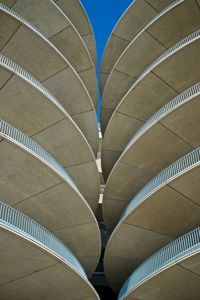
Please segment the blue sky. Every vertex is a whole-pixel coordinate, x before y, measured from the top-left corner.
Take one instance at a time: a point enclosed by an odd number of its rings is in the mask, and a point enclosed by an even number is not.
[[[84,6],[89,18],[93,28],[95,36],[97,48],[98,60],[98,72],[99,70],[102,56],[104,48],[112,30],[119,19],[128,6],[134,1],[132,0],[80,0]],[[99,101],[97,115],[98,121],[100,118],[100,94],[99,96]]]
[[[81,1],[85,8],[88,15],[94,31],[96,40],[98,55],[98,60],[100,66],[100,61],[102,56],[103,50],[111,32],[113,28],[125,10],[133,1],[134,0],[81,0]]]

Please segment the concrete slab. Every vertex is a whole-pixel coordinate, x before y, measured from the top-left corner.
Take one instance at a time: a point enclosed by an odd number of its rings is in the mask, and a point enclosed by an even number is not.
[[[124,205],[128,204],[136,193],[154,176],[170,164],[200,145],[199,137],[200,131],[198,125],[200,121],[199,113],[200,105],[200,84],[197,84],[177,96],[159,110],[134,134],[123,153],[117,161],[107,181],[104,193],[103,214],[105,223],[109,229],[113,228],[123,211],[119,208],[124,206],[117,200],[124,201]],[[117,212],[117,214],[112,213],[114,205]]]
[[[70,228],[55,230],[55,234],[61,239],[68,245],[69,245],[70,249],[76,249],[76,256],[80,262],[83,266],[86,271],[85,266],[88,268],[86,269],[91,271],[87,272],[87,273],[90,278],[95,270],[94,267],[95,265],[96,267],[100,257],[96,250],[97,238],[95,237],[96,235],[94,226],[91,226],[91,223],[87,224],[81,224],[72,228],[68,227]],[[85,237],[83,238],[81,243],[79,243],[79,240],[81,236]],[[89,243],[87,241],[91,240]],[[67,235],[67,240],[66,238]]]
[[[85,136],[92,148],[95,155],[97,154],[98,144],[98,127],[96,115],[95,110],[93,106],[91,106],[91,102],[88,102],[88,97],[83,97],[83,94],[81,90],[77,85],[77,87],[73,85],[73,73],[66,70],[62,70],[59,74],[55,74],[55,76],[49,78],[42,83],[58,98],[72,118],[76,123],[79,127]]]
[[[7,43],[17,31],[19,29],[20,25],[20,23],[16,20],[13,19],[11,22],[7,22],[7,16],[5,15],[1,12],[0,17],[1,32],[0,49],[1,50]],[[7,24],[5,27],[5,23]]]
[[[150,171],[132,166],[119,163],[116,167],[113,176],[109,177],[105,190],[104,195],[103,203],[102,207],[103,217],[106,227],[110,231],[112,231],[116,225],[125,208],[129,204],[133,197],[140,189],[145,183],[153,177],[153,173]]]
[[[115,120],[111,123],[109,123],[110,125],[104,136],[102,146],[102,166],[103,174],[105,181],[106,181],[112,168],[117,160],[124,149],[122,145],[126,145],[130,139],[134,130],[137,131],[144,122],[142,119],[129,117],[129,116],[116,113],[115,116]],[[131,128],[133,132],[127,129]],[[124,126],[121,126],[122,122]]]
[[[185,1],[181,0],[179,1],[175,1],[146,25],[131,42],[119,57],[111,71],[103,93],[101,120],[103,130],[105,130],[108,123],[106,116],[106,111],[112,109],[113,112],[117,105],[124,96],[134,82],[140,75],[159,55],[189,34],[199,29],[200,23],[200,10],[195,0],[187,0]]]
[[[13,74],[13,73],[8,70],[0,68],[0,89],[4,88],[3,87]]]
[[[107,230],[109,231],[107,232],[111,232],[116,225],[118,220],[119,220],[122,213],[126,208],[129,203],[123,200],[118,200],[110,198],[108,198],[106,195],[105,202],[103,197],[103,203],[104,203],[102,211],[103,217],[104,222]],[[110,216],[110,212],[112,210],[114,218]]]
[[[11,282],[6,286],[1,287],[1,294],[7,298],[5,299],[13,299],[14,296],[16,300],[23,299],[31,299],[29,300],[38,299],[62,299],[66,297],[69,299],[80,300],[78,299],[90,300],[99,299],[98,295],[95,292],[91,287],[88,288],[85,283],[80,281],[77,277],[78,276],[70,273],[67,277],[66,271],[62,265],[58,264],[55,266],[49,268],[45,270],[41,270],[40,272],[31,274],[23,279],[19,279],[13,282]],[[89,296],[96,295],[93,297]]]
[[[194,255],[196,256],[192,256],[190,259],[182,261],[181,263],[180,261],[180,265],[185,268],[199,275],[200,275],[200,272],[199,259],[198,255]]]
[[[120,37],[113,35],[110,37],[108,41],[102,57],[102,63],[99,76],[100,80],[100,86],[102,95],[104,90],[104,89],[107,79],[108,78],[113,66],[114,65],[116,60],[128,45],[130,42],[127,40],[121,39]]]
[[[85,163],[73,166],[69,166],[68,168],[65,168],[67,172],[73,179],[76,184],[77,181],[77,187],[78,185],[80,191],[94,212],[95,213],[96,213],[98,204],[99,193],[100,187],[100,177],[98,172],[97,174],[97,165],[95,161],[91,161]]]
[[[151,5],[154,9],[159,11],[163,10],[166,6],[170,5],[172,2],[171,0],[167,0],[160,2],[162,1],[156,0],[144,0]]]
[[[123,286],[118,297],[119,300],[126,299],[160,299],[164,300],[171,299],[199,299],[200,294],[198,286],[200,282],[198,263],[196,267],[197,272],[193,272],[193,266],[194,262],[199,260],[199,244],[197,240],[192,241],[192,239],[199,236],[199,227],[197,229],[181,237],[160,250],[143,263],[139,268],[134,271]]]
[[[77,114],[72,116],[72,118],[81,130],[83,134],[87,140],[91,147],[93,151],[95,157],[97,157],[98,151],[99,142],[98,133],[98,128],[97,117],[94,111],[88,111],[81,114]],[[95,130],[95,135],[94,133]]]
[[[0,240],[2,245],[1,250],[0,272],[1,274],[1,283],[0,290],[1,296],[5,299],[35,299],[63,299],[64,296],[71,299],[100,299],[89,282],[85,273],[79,262],[69,249],[58,239],[44,228],[26,216],[6,205],[1,202]],[[14,217],[18,218],[18,223],[15,222]]]
[[[83,39],[91,55],[94,65],[97,66],[97,60],[96,45],[93,30],[86,12],[83,6],[79,0],[53,0],[61,9],[68,17],[74,25]]]
[[[116,238],[111,245],[112,248],[116,247],[115,255],[108,255],[111,254],[108,248],[106,251],[106,255],[104,259],[104,265],[106,268],[106,278],[111,285],[114,290],[118,292],[122,285],[128,277],[132,274],[133,270],[135,270],[137,266],[141,264],[141,256],[149,258],[149,253],[154,253],[164,245],[169,243],[173,239],[156,232],[151,232],[150,230],[146,230],[142,228],[137,227],[133,227],[125,223],[125,226],[119,230],[122,238],[121,242],[118,244]],[[148,240],[148,248],[142,243],[138,243],[138,240],[142,240],[140,239]],[[124,243],[124,247],[122,249],[122,242]],[[132,237],[130,240],[130,234],[131,233]],[[133,249],[138,249],[134,252]]]
[[[97,233],[97,229],[92,220],[84,210],[79,211],[79,205],[75,196],[71,195],[63,182],[62,183],[44,192],[34,196],[14,205],[15,208],[34,218],[50,230],[64,242],[75,254],[87,272],[88,276],[91,276],[99,260],[99,252],[97,250],[97,244],[100,248],[100,242]],[[66,199],[70,200],[69,203],[66,204]],[[57,202],[59,197],[59,203]],[[58,217],[61,219],[58,221]]]
[[[160,121],[162,125],[163,125],[180,137],[194,148],[198,147],[199,145],[199,139],[196,137],[199,136],[199,128],[197,124],[199,123],[199,114],[198,116],[199,103],[200,97],[198,96],[194,98],[193,97],[192,101],[187,103],[183,106],[174,111],[174,112],[165,118],[164,118]],[[175,118],[176,120],[176,130],[175,127]]]
[[[23,0],[17,0],[12,6],[8,0],[3,0],[3,4],[12,8],[16,12],[23,17],[30,21],[32,25],[36,26],[55,46],[65,57],[71,64],[82,79],[90,94],[95,106],[97,106],[97,92],[96,73],[94,65],[89,52],[82,38],[75,27],[67,16],[61,10],[54,2],[47,0],[41,1],[37,0],[31,1],[32,0],[27,0],[25,4]],[[90,75],[90,79],[86,80],[85,72]]]
[[[87,48],[90,53],[92,59],[95,67],[97,70],[97,57],[96,44],[94,36],[94,33],[90,34],[82,35],[82,38]]]
[[[200,191],[198,183],[199,171],[199,147],[168,167],[146,184],[132,200],[126,208],[123,213],[108,242],[105,253],[104,265],[107,278],[109,278],[109,283],[119,289],[122,284],[120,276],[123,278],[129,275],[133,270],[162,246],[200,225],[199,219],[200,209],[198,196]],[[125,257],[129,257],[133,258],[124,270],[123,263]],[[118,257],[118,262],[115,266],[109,263],[110,257]]]
[[[13,4],[9,3],[9,0],[3,0],[0,2],[15,11],[15,12],[28,20],[36,27],[48,38],[55,35],[59,32],[63,31],[67,28],[71,26],[71,23],[66,16],[65,18],[63,13],[57,9],[56,4],[51,1],[43,0],[45,1],[40,2],[36,0],[32,1],[28,0],[24,3],[20,0],[15,1]],[[48,14],[46,13],[48,9]]]
[[[66,17],[68,21],[69,25],[73,27],[73,31],[76,31],[80,36],[81,34],[82,38],[88,49],[92,58],[94,64],[96,67],[96,46],[93,31],[87,15],[84,9],[84,8],[78,0],[73,1],[73,3],[68,3],[70,2],[69,0],[66,6],[66,0],[63,4],[62,1],[54,0],[50,1],[51,2],[58,6]],[[16,0],[3,0],[2,3],[11,8],[15,8],[20,4],[15,4]],[[53,31],[57,26],[58,28],[58,22],[54,23],[48,24],[49,29],[52,25],[56,26],[51,28]],[[42,20],[46,20],[44,14],[40,20],[38,18],[38,22],[44,22]],[[77,11],[79,12],[79,16],[82,20],[82,24],[77,16]],[[47,26],[47,22],[45,26],[48,32]],[[74,6],[76,6],[76,9],[74,10]],[[40,3],[41,6],[44,3]],[[38,11],[38,14],[40,14],[40,11]],[[28,4],[31,5],[32,3]],[[53,22],[52,19],[51,22]]]
[[[113,78],[109,79],[105,79],[107,80],[104,91],[103,92],[102,99],[101,114],[100,119],[101,117],[101,124],[102,132],[104,133],[111,117],[113,113],[117,103],[117,99],[121,96],[125,95],[126,91],[127,93],[127,88],[124,89],[125,84],[126,82],[129,86],[130,85],[137,79],[132,77],[127,74],[120,72],[117,72],[119,71],[111,73]]]
[[[7,3],[6,5],[9,7],[12,7],[14,4],[16,0],[7,0],[6,4]]]
[[[154,38],[149,35],[144,33],[142,38],[138,39],[134,44],[134,51],[128,54],[128,60],[121,58],[120,61],[121,71],[119,67],[119,69],[112,69],[112,70],[104,88],[102,102],[102,110],[101,119],[103,131],[104,133],[106,128],[109,121],[105,119],[105,114],[108,109],[113,112],[120,101],[137,78],[153,59],[159,56],[165,50],[164,46],[160,45]],[[140,57],[138,60],[138,56]],[[128,50],[125,51],[129,52]],[[140,50],[143,49],[143,51]]]
[[[17,233],[13,233],[1,228],[0,231],[1,231],[0,236],[2,246],[1,249],[1,253],[2,257],[0,265],[1,265],[1,285],[5,285],[9,282],[17,279],[22,276],[24,277],[38,270],[46,269],[47,268],[58,263],[57,259],[49,255],[47,251],[42,250],[39,246],[35,246],[33,243],[29,242],[21,237]]]
[[[106,73],[109,75],[115,63],[121,54],[132,40],[156,15],[168,5],[173,2],[172,0],[162,1],[161,5],[156,7],[156,2],[155,4],[155,8],[152,4],[142,0],[136,0],[131,4],[122,16],[116,25],[109,39],[103,55],[103,59],[102,61],[100,74],[101,90],[103,93],[104,85],[102,79],[101,73]]]
[[[123,152],[130,137],[139,129],[137,128],[134,130],[132,125],[128,129],[128,124],[131,124],[130,120],[139,120],[144,122],[154,113],[175,96],[199,81],[199,72],[200,62],[198,58],[200,43],[200,32],[197,31],[175,45],[163,54],[143,72],[143,74],[139,77],[126,94],[116,108],[108,124],[104,137],[103,150],[111,149],[114,152],[119,149],[119,144]],[[116,119],[121,130],[118,136],[115,132],[115,125]],[[106,175],[111,170],[112,166],[108,166],[106,171]],[[102,156],[102,161],[104,161],[104,156]],[[113,147],[117,144],[118,148]],[[126,130],[122,130],[125,126]],[[108,136],[113,138],[108,139]]]
[[[72,117],[72,114],[80,114],[86,111],[92,111],[95,117],[95,109],[91,98],[85,86],[79,76],[64,56],[47,39],[25,20],[8,10],[6,10],[1,4],[1,34],[6,37],[0,41],[2,41],[1,48],[1,52],[6,56],[14,60],[18,64],[23,67],[45,85],[60,101]],[[83,126],[82,130],[84,131],[89,142],[90,142],[91,137],[93,142],[96,138],[95,145],[91,145],[92,147],[97,148],[98,140],[98,132],[97,123],[88,125],[93,129],[93,134],[87,132],[87,127]],[[34,54],[38,52],[38,56]]]
[[[98,89],[96,75],[97,77],[96,72],[94,68],[92,69],[88,69],[81,71],[78,73],[82,80],[82,81],[87,88],[93,102],[93,104],[96,110],[97,110],[98,100]]]
[[[71,176],[78,187],[80,191],[87,200],[91,207],[94,212],[96,212],[98,200],[100,181],[97,165],[94,157],[91,151],[88,151],[87,146],[83,137],[81,139],[76,138],[76,134],[69,134],[66,130],[70,127],[68,123],[71,121],[67,120],[63,120],[55,125],[32,136],[32,138],[47,149],[50,153],[54,154],[55,158],[61,163],[66,170],[70,172]]]
[[[87,141],[77,126],[56,98],[41,84],[29,74],[22,70],[19,66],[13,67],[12,62],[1,57],[0,60],[2,72],[7,72],[6,75],[9,74],[10,78],[0,90],[0,105],[3,108],[0,113],[0,117],[7,122],[9,122],[29,136],[30,136],[54,156],[66,169],[69,168],[72,177],[83,195],[89,202],[94,212],[96,211],[98,203],[99,188],[100,182],[99,174],[94,155]],[[91,118],[87,121],[90,124],[96,121]],[[92,129],[90,133],[92,137]],[[85,174],[87,174],[87,181],[85,175]]]
[[[100,85],[100,92],[102,96],[103,93],[104,85],[105,85],[107,80],[109,76],[109,74],[101,72],[102,73],[98,76],[101,78],[99,85]]]
[[[178,265],[176,265],[171,268],[164,271],[158,275],[150,279],[149,281],[145,282],[143,286],[142,285],[129,296],[129,295],[123,299],[141,300],[146,299],[148,294],[150,300],[165,300],[169,299],[182,300],[191,299],[198,300],[200,295],[198,287],[200,283],[199,276],[195,274],[190,271],[185,269]]]
[[[4,138],[0,145],[1,156],[0,161],[1,166],[0,173],[0,179],[1,197],[7,203],[30,216],[53,232],[59,237],[59,231],[70,229],[74,235],[73,239],[77,238],[76,243],[71,242],[73,235],[62,235],[61,238],[65,243],[70,245],[73,252],[80,258],[87,273],[90,276],[96,267],[100,254],[100,235],[97,222],[89,206],[65,170],[46,151],[20,132],[15,130],[10,126],[5,123],[1,122],[1,134]],[[86,256],[83,244],[86,241],[96,255],[87,254]],[[94,264],[88,266],[84,259],[88,257],[94,256]],[[85,226],[90,229],[84,231],[76,230],[77,226],[85,228]],[[88,232],[90,232],[90,237],[88,240]]]

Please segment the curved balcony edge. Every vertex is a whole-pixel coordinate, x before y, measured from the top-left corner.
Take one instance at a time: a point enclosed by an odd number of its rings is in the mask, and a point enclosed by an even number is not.
[[[52,169],[68,183],[76,192],[80,194],[80,193],[77,187],[72,179],[60,164],[42,147],[26,135],[11,125],[1,119],[0,120],[0,135],[4,138],[14,143],[27,151],[40,160]]]
[[[70,68],[76,76],[78,80],[81,84],[90,101],[90,102],[95,112],[95,108],[91,97],[85,85],[79,75],[71,64],[61,52],[46,38],[40,30],[33,25],[27,20],[23,17],[21,16],[13,10],[1,3],[0,4],[0,11],[2,11],[7,14],[13,18],[17,19],[19,22],[23,24],[36,34],[50,46],[62,59]]]
[[[132,40],[121,54],[115,63],[107,79],[106,84],[104,88],[105,89],[111,77],[114,70],[117,66],[117,65],[120,61],[122,57],[126,54],[127,50],[131,47],[138,38],[143,33],[153,24],[158,20],[164,15],[174,8],[175,7],[185,1],[183,0],[176,0],[164,9],[149,22]]]
[[[136,85],[140,83],[143,79],[147,75],[156,67],[161,63],[170,57],[174,54],[190,44],[194,42],[199,39],[200,39],[200,30],[197,30],[180,41],[167,50],[163,53],[151,64],[150,64],[138,78],[130,88],[120,101],[112,114],[112,115],[106,128],[105,135],[107,130],[108,132],[109,125],[112,121],[113,117],[120,107],[124,102],[126,98],[136,86]]]
[[[52,233],[29,217],[20,212],[14,208],[0,201],[0,227],[12,232],[33,243],[42,248],[63,262],[68,265],[77,272],[78,272],[81,277],[87,280],[87,276],[83,268],[78,260],[68,247]]]
[[[15,74],[16,74],[21,78],[30,84],[38,90],[49,99],[52,103],[56,105],[58,109],[62,111],[62,112],[73,124],[79,132],[82,137],[87,145],[90,151],[93,158],[95,159],[95,157],[90,145],[84,134],[83,134],[81,130],[69,114],[64,107],[56,97],[40,82],[33,76],[23,68],[17,64],[9,58],[8,58],[2,54],[0,54],[0,66],[1,66],[9,70]]]
[[[119,221],[117,226],[135,209],[151,195],[153,194],[161,188],[176,178],[190,170],[200,165],[200,147],[196,149],[185,155],[170,165],[162,171],[147,183],[133,198],[127,207],[122,214]]]
[[[166,246],[162,248],[154,254],[138,267],[127,280],[122,287],[118,296],[118,300],[122,300],[126,298],[131,292],[151,278],[159,273],[172,266],[200,252],[200,227],[199,227],[180,237]]]
[[[163,106],[146,121],[139,129],[130,140],[127,145],[123,152],[124,154],[145,132],[146,132],[155,124],[160,120],[169,114],[173,111],[194,98],[200,95],[200,82],[181,93],[166,104]]]

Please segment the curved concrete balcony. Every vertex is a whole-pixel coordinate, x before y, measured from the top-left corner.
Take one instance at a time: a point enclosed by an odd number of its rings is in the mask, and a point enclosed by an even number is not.
[[[94,34],[91,23],[83,6],[79,0],[53,0],[56,4],[57,6],[61,8],[63,12],[67,15],[74,25],[78,31],[85,43],[90,53],[93,60],[94,65],[97,66],[97,61],[96,44]]]
[[[108,281],[115,290],[119,289],[125,279],[130,275],[133,270],[156,251],[174,239],[200,225],[200,203],[199,199],[200,189],[199,183],[200,173],[200,148],[197,149],[184,156],[165,169],[146,184],[132,200],[124,211],[107,244],[104,261],[105,272]]]
[[[95,158],[89,144],[80,130],[66,111],[56,98],[45,87],[26,71],[2,55],[0,55],[0,103],[1,109],[0,114],[0,118],[13,125],[24,133],[30,136],[50,153],[58,160],[71,176],[74,180],[80,191],[94,212],[97,210],[100,182],[99,174]]]
[[[98,98],[97,94],[97,90],[96,73],[94,65],[89,52],[82,38],[75,27],[70,20],[54,2],[50,0],[42,0],[44,1],[36,0],[28,0],[25,2],[22,0],[17,0],[12,6],[9,0],[3,0],[2,2],[6,5],[10,7],[14,11],[31,22],[32,25],[37,27],[52,43],[64,56],[71,64],[79,75],[86,87],[92,98],[94,105],[97,106],[97,102]]]
[[[1,247],[0,251],[1,257],[1,267],[0,272],[1,276],[0,285],[0,293],[2,299],[65,299],[89,299],[94,300],[99,298],[94,289],[89,282],[83,268],[77,259],[69,249],[55,236],[43,227],[25,215],[0,201],[0,235]]]
[[[109,76],[105,86],[102,99],[101,116],[101,127],[103,132],[104,132],[110,118],[117,105],[124,96],[134,82],[140,75],[159,55],[189,34],[199,29],[200,27],[200,9],[195,0],[179,0],[174,2],[160,13],[144,27],[123,52],[118,59],[113,68]]]
[[[199,126],[200,120],[200,83],[199,83],[180,94],[165,105],[151,117],[147,121],[136,133],[130,141],[113,168],[108,178],[104,193],[103,210],[103,215],[104,221],[108,229],[112,230],[116,224],[123,211],[133,197],[150,179],[179,158],[185,154],[200,146],[200,130]]]
[[[136,269],[123,286],[118,296],[118,300],[139,299],[147,299],[146,296],[148,293],[148,300],[160,300],[173,299],[177,300],[188,299],[198,300],[200,296],[200,291],[199,287],[200,281],[200,266],[199,261],[200,255],[200,228],[197,228],[167,245],[145,261],[145,262]]]
[[[1,196],[7,203],[35,220],[47,228],[55,234],[69,246],[81,263],[89,276],[92,274],[98,262],[101,248],[100,243],[100,235],[98,225],[93,213],[89,206],[79,191],[71,178],[59,163],[43,148],[27,136],[1,119],[0,126],[0,134],[1,138],[0,147],[0,166],[0,184]]]
[[[13,60],[18,64],[23,67],[41,82],[56,96],[66,109],[67,111],[83,132],[91,146],[94,150],[98,148],[98,129],[95,110],[92,100],[85,86],[79,76],[68,61],[46,37],[28,21],[9,8],[2,4],[0,4],[0,18],[1,22],[0,31],[0,35],[2,36],[0,45],[1,53]]]
[[[164,105],[171,99],[186,89],[199,82],[200,78],[199,74],[200,62],[199,58],[200,44],[200,31],[196,31],[166,51],[147,68],[135,82],[117,106],[109,122],[104,135],[102,155],[102,165],[105,178],[107,178],[112,168],[133,135],[149,117]]]
[[[167,0],[163,1],[153,0],[135,0],[127,9],[117,23],[112,32],[107,43],[103,56],[102,61],[100,73],[100,85],[102,93],[108,77],[114,65],[121,54],[126,48],[137,34],[161,11],[175,0]]]

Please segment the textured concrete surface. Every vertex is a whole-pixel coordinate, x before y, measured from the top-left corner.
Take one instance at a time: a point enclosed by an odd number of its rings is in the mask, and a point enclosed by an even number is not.
[[[96,45],[93,31],[88,17],[84,8],[79,0],[53,0],[62,10],[69,18],[72,22],[78,31],[85,43],[90,53],[93,60],[94,65],[97,66],[97,58]]]
[[[98,262],[100,254],[100,238],[98,226],[95,218],[91,210],[82,196],[59,175],[44,163],[34,156],[12,142],[3,139],[0,144],[0,153],[1,151],[0,163],[1,167],[0,172],[0,180],[1,198],[8,204],[29,216],[54,233],[72,250],[82,264],[87,273],[90,277]]]
[[[133,206],[136,198],[132,199],[132,208],[127,208],[124,216],[119,222],[112,234],[106,248],[104,263],[105,271],[107,280],[115,290],[118,290],[122,284],[124,279],[128,277],[138,265],[139,265],[156,251],[166,244],[200,225],[200,205],[199,196],[200,190],[199,186],[200,170],[198,165],[193,165],[192,169],[187,169],[183,172],[162,183],[158,188],[156,188],[143,197],[137,206]]]
[[[116,160],[123,151],[128,142],[133,135],[146,120],[154,113],[175,96],[186,89],[195,84],[199,81],[199,72],[200,62],[198,56],[200,45],[200,41],[199,36],[191,38],[190,43],[186,41],[180,44],[169,56],[159,60],[156,65],[152,64],[139,78],[132,86],[116,108],[108,125],[104,136],[102,154],[102,165],[105,178],[107,178]],[[110,159],[110,164],[106,157],[107,153],[115,159]]]
[[[189,34],[199,29],[200,25],[200,9],[195,0],[190,0],[182,1],[176,1],[166,9],[164,13],[162,12],[156,16],[153,22],[151,21],[131,42],[118,59],[113,67],[105,86],[102,99],[101,120],[102,131],[104,131],[113,112],[120,101],[124,96],[134,82],[140,75],[159,55]]]
[[[19,236],[7,230],[0,229],[1,252],[1,264],[0,273],[1,277],[0,284],[0,293],[2,299],[14,299],[18,300],[33,299],[75,299],[86,299],[90,300],[99,299],[92,287],[74,270],[68,265],[49,253],[38,245]]]
[[[1,82],[0,97],[0,105],[2,108],[0,112],[0,118],[13,125],[26,134],[30,136],[42,146],[57,159],[68,172],[74,180],[80,191],[86,199],[94,212],[96,211],[98,203],[99,188],[100,182],[98,170],[95,158],[91,149],[80,130],[67,113],[62,110],[51,101],[56,99],[45,94],[28,82],[28,73],[24,80],[20,75],[15,74],[5,67],[0,67]]]
[[[188,95],[188,101],[183,102],[181,106],[175,107],[168,111],[168,113],[163,113],[159,119],[151,123],[151,126],[145,130],[139,135],[139,131],[133,138],[133,141],[122,154],[113,169],[108,179],[104,193],[103,210],[103,215],[106,226],[111,230],[118,221],[123,210],[133,197],[150,179],[169,165],[187,153],[200,146],[200,142],[199,137],[200,133],[200,129],[198,125],[200,121],[199,111],[200,107],[200,97],[198,93],[193,95]],[[115,214],[113,212],[113,205],[114,207]]]
[[[56,47],[67,59],[75,69],[84,83],[90,94],[92,99],[95,106],[97,106],[97,91],[96,74],[94,65],[89,52],[84,42],[74,26],[67,16],[58,8],[56,4],[51,1],[47,0],[42,1],[38,0],[28,0],[25,2],[22,0],[18,0],[11,6],[8,0],[2,0],[4,4],[12,8],[16,12],[20,15],[28,20],[42,32]]]
[[[96,154],[98,146],[98,129],[94,105],[88,92],[80,79],[74,69],[72,69],[65,58],[46,40],[15,18],[1,10],[0,15],[0,28],[1,40],[0,47],[3,54],[18,64],[23,67],[45,85],[60,101],[74,120],[79,124],[80,128]],[[88,121],[86,113],[90,112],[91,116]]]
[[[183,261],[179,262],[172,266],[162,271],[154,276],[136,289],[131,293],[124,298],[124,300],[146,300],[148,295],[148,300],[167,300],[171,299],[178,300],[185,300],[189,299],[198,300],[200,297],[200,291],[199,286],[200,282],[200,278],[199,253],[190,257],[186,257]]]
[[[103,57],[100,74],[100,83],[101,91],[103,91],[105,84],[105,77],[108,77],[115,63],[121,54],[129,44],[134,37],[144,28],[147,23],[151,20],[162,10],[171,3],[174,2],[171,0],[161,1],[153,0],[151,1],[137,0],[132,3],[118,22],[113,31],[109,39],[105,50],[104,51]]]

